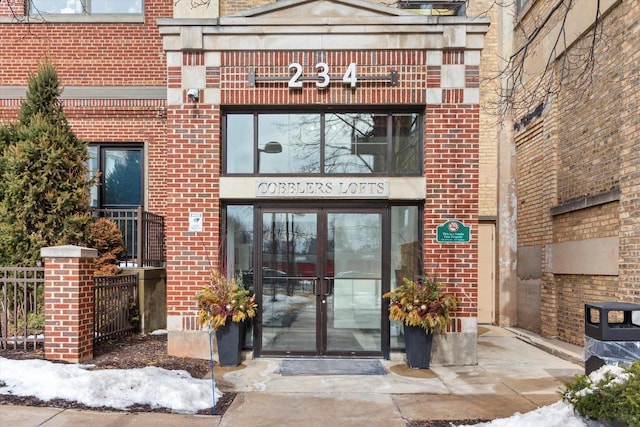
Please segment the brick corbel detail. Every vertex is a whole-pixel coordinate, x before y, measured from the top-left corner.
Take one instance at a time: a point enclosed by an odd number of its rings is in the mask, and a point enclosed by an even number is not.
[[[41,249],[41,255],[44,259],[45,271],[44,302],[45,324],[45,359],[75,363],[82,363],[93,359],[94,307],[93,274],[95,267],[94,260],[97,256],[97,250],[74,246],[59,246]]]

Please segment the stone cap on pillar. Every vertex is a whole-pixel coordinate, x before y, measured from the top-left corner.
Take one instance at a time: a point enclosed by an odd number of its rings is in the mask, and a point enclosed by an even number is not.
[[[41,248],[40,256],[44,258],[95,258],[99,255],[96,249],[89,248],[72,245],[64,245],[60,246],[47,247]]]

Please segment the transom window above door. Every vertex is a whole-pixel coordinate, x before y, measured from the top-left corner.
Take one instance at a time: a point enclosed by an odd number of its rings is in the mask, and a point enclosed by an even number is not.
[[[302,113],[275,112],[263,113],[239,113],[231,112],[224,115],[223,123],[224,135],[225,174],[230,175],[347,175],[367,174],[384,175],[420,175],[422,162],[422,114],[410,112],[336,112]]]

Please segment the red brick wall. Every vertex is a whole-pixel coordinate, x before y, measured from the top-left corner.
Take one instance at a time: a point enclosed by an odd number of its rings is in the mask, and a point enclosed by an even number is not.
[[[169,108],[167,120],[169,128],[167,142],[166,176],[167,182],[166,189],[167,209],[169,213],[166,222],[167,248],[167,315],[193,314],[195,309],[195,295],[209,277],[210,268],[217,266],[220,241],[220,211],[219,196],[220,154],[219,107],[200,104],[185,104],[176,108]],[[203,216],[203,232],[197,233],[188,231],[188,212],[201,212]]]
[[[446,287],[446,291],[458,295],[461,299],[461,305],[456,317],[477,317],[477,289],[478,211],[479,184],[478,171],[479,149],[479,107],[475,105],[451,104],[441,105],[428,105],[426,112],[424,169],[427,189],[424,211],[424,258],[427,274],[438,278]],[[436,227],[450,219],[456,219],[470,227],[471,241],[467,244],[436,243]]]
[[[24,86],[29,73],[35,73],[38,65],[45,56],[50,56],[57,67],[61,78],[66,86],[164,86],[166,81],[166,65],[161,39],[156,22],[157,18],[173,16],[173,2],[161,0],[146,0],[145,5],[145,23],[0,23],[0,85]],[[12,16],[6,9],[6,2],[0,2],[0,16]]]
[[[145,23],[0,23],[0,86],[26,86],[29,75],[35,73],[40,62],[49,55],[56,66],[63,87],[80,86],[116,86],[120,87],[151,86],[166,87],[166,60],[156,21],[160,17],[173,17],[173,3],[160,0],[146,0],[145,5]],[[123,100],[91,99],[88,95],[87,99],[64,100],[65,112],[75,133],[87,142],[146,143],[148,154],[147,159],[148,193],[149,203],[145,208],[150,211],[161,215],[165,214],[165,185],[164,162],[166,157],[165,136],[165,101],[141,99]],[[0,100],[0,122],[15,120],[20,100]],[[12,15],[7,9],[7,2],[0,2],[0,17]]]
[[[149,204],[144,207],[147,211],[162,215],[166,215],[166,174],[164,173],[166,157],[166,125],[164,100],[133,100],[112,102],[120,106],[81,107],[89,103],[85,101],[65,101],[65,111],[74,131],[82,139],[89,142],[132,143],[145,143],[147,149],[146,162],[148,182],[146,189]],[[96,104],[105,104],[108,102],[100,101]]]
[[[44,310],[46,315],[45,324],[45,359],[50,360],[58,360],[77,363],[93,359],[93,330],[94,326],[93,311],[94,302],[93,279],[94,264],[93,259],[81,258],[46,258],[45,264]]]
[[[426,51],[288,51],[284,52],[232,52],[223,54],[220,72],[223,105],[301,105],[314,104],[335,105],[378,104],[382,105],[405,104],[425,104],[424,89],[428,87],[436,87],[440,83],[433,81],[434,86],[427,86]],[[340,83],[334,81],[325,90],[317,90],[312,82],[306,82],[301,90],[290,90],[285,83],[267,84],[261,83],[252,88],[247,85],[247,69],[256,70],[256,76],[283,77],[290,78],[287,66],[296,61],[303,66],[303,76],[317,76],[316,64],[320,62],[328,63],[333,81],[338,76]],[[350,62],[356,62],[358,75],[388,75],[396,69],[401,77],[398,86],[394,87],[381,81],[359,81],[355,90],[340,82]]]
[[[440,88],[440,66],[426,67],[426,51],[351,51],[329,52],[288,51],[284,52],[222,52],[221,67],[207,67],[207,88],[221,88],[221,105],[426,105],[425,88]],[[434,272],[447,286],[447,291],[457,294],[463,301],[457,317],[475,317],[477,312],[477,225],[478,205],[479,105],[462,104],[463,89],[444,90],[443,98],[450,101],[441,105],[427,105],[425,112],[425,156],[424,171],[427,182],[427,199],[425,203],[424,252],[427,265],[436,267]],[[220,112],[212,105],[200,103],[169,106],[168,121],[170,132],[167,142],[167,167],[168,211],[175,215],[168,221],[168,315],[184,316],[183,329],[192,329],[195,310],[194,296],[208,276],[206,270],[217,262],[220,238],[219,219],[220,208],[218,199],[220,168]],[[401,77],[397,88],[385,82],[359,82],[356,90],[333,81],[327,89],[319,90],[311,82],[305,82],[302,90],[290,90],[285,82],[259,83],[254,87],[248,87],[247,69],[255,69],[257,77],[289,77],[288,64],[298,61],[303,67],[303,76],[316,76],[315,63],[326,62],[331,68],[332,80],[343,75],[350,61],[357,63],[359,75],[387,75],[393,70],[398,70]],[[436,244],[436,227],[450,219],[458,219],[471,228],[472,241],[467,244]],[[187,231],[189,211],[204,213],[204,231],[198,235]],[[169,88],[180,88],[180,67],[169,67]],[[467,87],[477,87],[478,66],[470,66],[466,71]],[[462,63],[464,55],[460,52],[445,55],[443,63]],[[186,53],[183,64],[196,65],[192,53]],[[452,328],[459,331],[459,321]]]

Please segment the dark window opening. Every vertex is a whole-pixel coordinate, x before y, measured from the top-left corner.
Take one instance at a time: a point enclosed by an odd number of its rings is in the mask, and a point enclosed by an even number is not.
[[[99,174],[99,182],[91,191],[91,206],[95,208],[133,208],[144,205],[143,190],[143,148],[139,145],[115,145],[91,144],[89,148],[90,156],[89,167],[91,174]]]

